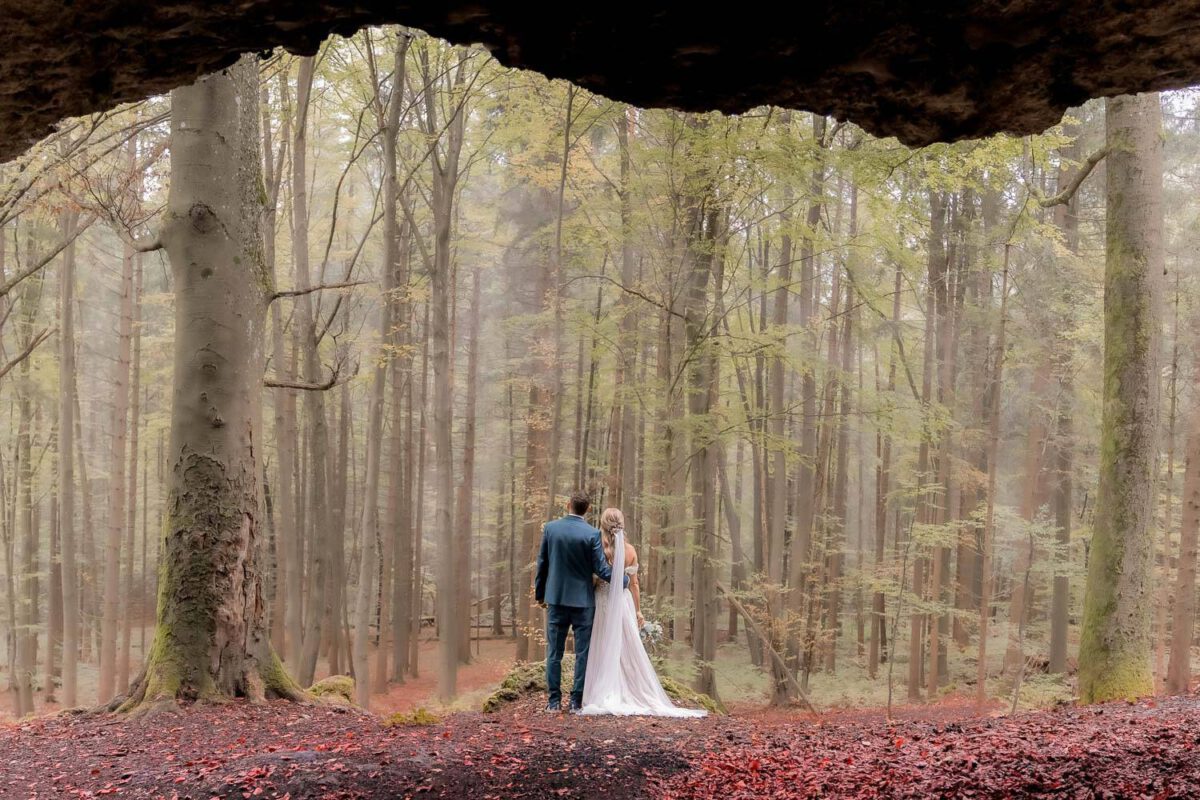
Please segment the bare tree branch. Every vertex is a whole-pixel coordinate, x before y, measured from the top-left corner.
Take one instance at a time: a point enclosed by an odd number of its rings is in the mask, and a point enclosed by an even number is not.
[[[1038,203],[1043,208],[1048,208],[1069,203],[1077,192],[1082,184],[1095,168],[1110,152],[1110,147],[1105,146],[1088,156],[1067,186],[1061,191],[1050,197],[1038,197]]]
[[[17,356],[2,367],[0,367],[0,378],[2,378],[10,371],[30,356],[37,347],[58,330],[48,328],[43,330],[33,338],[29,345]]]
[[[329,283],[312,286],[305,289],[290,290],[275,292],[271,297],[268,302],[273,302],[278,299],[302,296],[315,292],[325,290],[346,289],[357,286],[365,285],[368,282],[362,281],[354,281],[350,282]]]
[[[134,240],[130,243],[135,252],[146,253],[163,249],[163,245],[160,238],[157,235],[149,239],[140,241]]]
[[[269,378],[264,379],[264,385],[268,388],[275,388],[305,391],[327,391],[351,380],[358,373],[358,367],[356,363],[354,370],[344,377],[341,370],[342,364],[340,360],[336,365],[330,368],[330,376],[328,380],[319,384],[300,381],[293,381],[277,380]]]
[[[62,239],[47,252],[26,268],[17,272],[0,286],[0,297],[4,297],[25,279],[35,274],[46,266],[56,257],[94,222],[95,218],[91,217],[78,224],[72,234]]]

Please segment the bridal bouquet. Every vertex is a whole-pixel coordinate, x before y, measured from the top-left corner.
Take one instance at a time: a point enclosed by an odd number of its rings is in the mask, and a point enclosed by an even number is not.
[[[653,652],[657,649],[657,647],[662,640],[664,631],[662,626],[659,622],[652,620],[646,620],[640,629],[639,633],[647,650]]]

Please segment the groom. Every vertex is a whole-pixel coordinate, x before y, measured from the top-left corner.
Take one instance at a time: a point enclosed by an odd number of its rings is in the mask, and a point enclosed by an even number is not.
[[[608,583],[611,579],[611,569],[604,552],[599,531],[586,522],[584,516],[590,507],[590,498],[584,491],[577,491],[570,496],[566,517],[545,524],[538,558],[535,585],[535,597],[538,604],[547,610],[546,621],[547,654],[545,671],[549,695],[548,712],[561,712],[561,663],[569,627],[574,629],[576,660],[574,682],[570,697],[570,709],[573,714],[581,708],[594,612],[594,596],[593,573]]]

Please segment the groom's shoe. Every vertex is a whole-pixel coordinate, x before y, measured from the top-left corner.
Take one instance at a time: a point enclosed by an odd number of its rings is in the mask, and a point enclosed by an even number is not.
[[[581,713],[582,709],[581,703],[579,701],[572,699],[570,703],[569,713],[573,714],[577,714]]]
[[[542,713],[553,714],[561,714],[562,710],[561,703],[549,703],[545,708]]]

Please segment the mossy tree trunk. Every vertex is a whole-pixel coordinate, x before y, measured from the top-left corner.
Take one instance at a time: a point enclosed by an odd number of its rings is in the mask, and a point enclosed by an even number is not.
[[[265,350],[265,319],[274,283],[263,256],[260,224],[263,204],[258,145],[258,78],[254,60],[246,56],[233,67],[172,92],[171,184],[161,241],[171,261],[176,297],[176,328],[168,506],[162,543],[157,621],[153,646],[144,672],[122,709],[164,702],[232,697],[301,697],[301,691],[285,673],[269,643],[260,564],[263,517],[260,499],[261,403]]]
[[[1151,669],[1153,584],[1153,492],[1158,420],[1158,332],[1163,261],[1162,230],[1162,154],[1160,101],[1157,93],[1108,99],[1106,118],[1107,138],[1111,151],[1107,161],[1107,218],[1105,296],[1105,347],[1099,488],[1090,556],[1079,662],[1079,692],[1084,703],[1146,696],[1154,691]]]

